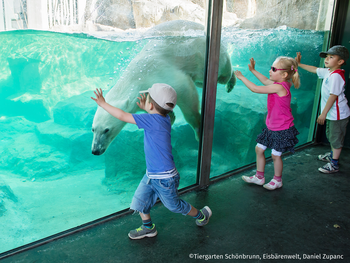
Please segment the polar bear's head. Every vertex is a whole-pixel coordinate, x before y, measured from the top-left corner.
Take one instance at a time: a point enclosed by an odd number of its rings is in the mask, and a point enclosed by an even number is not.
[[[125,123],[115,118],[108,113],[106,111],[99,107],[96,112],[93,122],[92,128],[93,136],[92,149],[92,154],[96,155],[100,155],[104,153],[107,149],[110,144],[119,133],[122,129],[124,127]]]

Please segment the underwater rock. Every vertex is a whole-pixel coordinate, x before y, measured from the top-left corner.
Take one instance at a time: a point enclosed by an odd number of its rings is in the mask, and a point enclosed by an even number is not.
[[[2,144],[1,142],[0,146],[4,145],[4,138],[14,139],[20,134],[31,132],[34,132],[35,128],[35,123],[29,121],[23,117],[21,116],[11,117],[7,117],[4,116],[0,117],[0,127],[2,139]]]
[[[39,70],[39,65],[41,61],[36,59],[29,58],[21,56],[17,57],[15,56],[7,58],[13,82],[13,92],[29,92],[35,94],[39,94],[42,86]]]
[[[42,122],[50,119],[50,114],[46,106],[45,99],[42,95],[33,94],[28,92],[26,93],[20,93],[14,94],[10,96],[5,99],[0,99],[1,106],[0,110],[0,114],[6,116],[22,116],[31,121],[36,122]]]
[[[181,123],[176,123],[172,128],[171,134],[172,140],[172,151],[176,167],[178,169],[181,167],[187,171],[189,171],[193,168],[197,168],[198,156],[198,150],[199,144],[197,140],[192,136],[193,132],[190,126],[184,121]],[[181,179],[188,175],[181,174]],[[192,172],[196,173],[196,169]]]
[[[2,116],[0,119],[1,141],[0,146],[0,152],[1,156],[0,163],[0,167],[6,169],[12,169],[11,163],[9,162],[12,158],[16,158],[18,156],[10,156],[15,153],[11,150],[14,146],[15,142],[19,138],[24,134],[29,133],[34,134],[35,124],[29,121],[22,117],[8,117]],[[23,146],[24,148],[27,142],[23,141]],[[37,148],[37,146],[34,147]]]
[[[55,175],[69,168],[68,157],[51,146],[40,143],[35,133],[26,133],[16,137],[16,139],[3,150],[0,165],[3,169],[8,169],[15,173],[28,178],[40,178]]]
[[[59,102],[55,105],[52,111],[54,120],[55,123],[72,127],[79,127],[91,129],[93,119],[96,109],[96,103],[90,98],[93,94],[93,91],[88,91]]]
[[[3,86],[0,91],[2,95],[0,99],[1,106],[0,110],[0,114],[6,116],[23,116],[27,119],[34,122],[41,122],[50,119],[50,114],[46,102],[46,98],[41,94],[42,84],[39,68],[40,60],[24,57],[15,54],[7,58],[11,74],[6,81],[2,82]]]
[[[311,90],[305,90],[299,89],[301,90],[292,90],[292,112],[294,117],[294,123],[297,128],[300,129],[304,127],[310,129],[311,114],[313,110],[313,106],[315,100],[309,99],[314,97],[315,96],[315,92]],[[305,117],[310,118],[310,120],[306,120]],[[296,107],[293,107],[294,103]],[[302,118],[299,116],[303,116]]]
[[[244,97],[238,91],[235,98],[222,99],[218,99],[217,104],[221,106],[216,109],[221,114],[216,114],[214,132],[212,161],[216,167],[223,166],[219,168],[230,167],[225,171],[234,169],[242,166],[242,163],[250,163],[254,162],[255,156],[255,147],[256,143],[255,139],[262,129],[266,127],[265,120],[267,112],[266,108],[266,104],[263,103],[265,96],[260,94],[256,96]],[[223,156],[222,152],[229,153]]]
[[[6,211],[5,204],[4,200],[1,200],[0,198],[0,217],[3,216]]]
[[[41,144],[49,145],[60,151],[71,164],[75,166],[80,163],[84,163],[85,167],[99,167],[104,164],[101,158],[93,158],[91,151],[90,145],[92,138],[92,134],[90,129],[77,128],[73,126],[64,125],[58,124],[51,120],[46,122],[38,124],[36,127],[36,134]]]
[[[10,200],[14,202],[18,202],[18,200],[17,198],[10,187],[3,182],[0,181],[0,199],[5,199],[5,198]]]
[[[0,217],[4,215],[7,210],[5,204],[5,200],[9,200],[16,203],[18,200],[17,196],[13,193],[12,189],[7,185],[0,179]]]

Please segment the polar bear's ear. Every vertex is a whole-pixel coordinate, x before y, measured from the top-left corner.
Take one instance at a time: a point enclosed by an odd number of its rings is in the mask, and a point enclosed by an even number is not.
[[[173,125],[176,119],[176,117],[173,111],[170,111],[168,114],[170,118],[171,122],[171,125]]]

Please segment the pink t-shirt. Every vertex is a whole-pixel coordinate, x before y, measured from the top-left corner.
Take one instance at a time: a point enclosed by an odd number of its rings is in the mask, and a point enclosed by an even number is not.
[[[287,95],[282,97],[278,96],[277,93],[268,94],[267,105],[268,112],[266,120],[266,124],[268,129],[274,131],[286,130],[294,125],[293,120],[294,120],[291,109],[290,105],[291,101],[291,92],[290,94],[291,83],[285,82],[279,83],[275,82],[274,84],[279,84],[283,86],[287,91]]]

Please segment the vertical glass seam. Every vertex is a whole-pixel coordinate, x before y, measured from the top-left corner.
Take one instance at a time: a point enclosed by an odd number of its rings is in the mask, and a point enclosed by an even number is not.
[[[207,8],[206,17],[207,15],[205,33],[206,43],[205,56],[204,75],[202,93],[201,115],[200,132],[200,134],[198,152],[197,171],[196,182],[197,186],[200,182],[200,178],[202,158],[203,140],[203,135],[205,108],[206,99],[207,81],[207,76],[208,68],[209,60],[208,62],[209,54],[210,32],[211,19],[212,5],[212,1],[207,1]]]
[[[219,63],[217,63],[219,58],[220,50],[221,32],[223,4],[223,0],[211,1],[212,5],[208,18],[210,17],[210,27],[206,30],[210,32],[209,43],[209,48],[207,51],[208,58],[206,62],[207,66],[206,71],[205,91],[203,91],[203,95],[204,101],[202,101],[202,121],[201,125],[202,129],[201,136],[200,162],[199,173],[199,185],[202,186],[208,185],[210,181],[210,171],[212,150],[213,134],[213,130],[215,115],[216,92],[217,86],[218,69]]]

